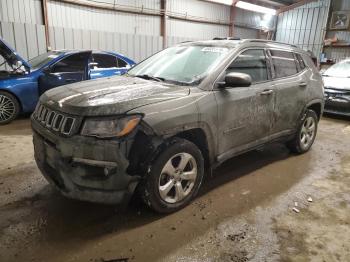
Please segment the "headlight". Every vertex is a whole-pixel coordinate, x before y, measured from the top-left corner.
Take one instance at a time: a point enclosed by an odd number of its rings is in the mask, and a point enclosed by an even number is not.
[[[121,137],[126,135],[133,131],[140,121],[142,117],[141,115],[132,115],[118,118],[113,117],[96,118],[86,119],[82,128],[81,135],[88,136],[93,136],[103,138]]]

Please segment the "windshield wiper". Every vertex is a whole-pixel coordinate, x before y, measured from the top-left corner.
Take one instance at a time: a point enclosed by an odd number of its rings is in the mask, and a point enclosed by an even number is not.
[[[150,75],[144,74],[142,75],[135,75],[135,77],[137,77],[148,80],[154,80],[160,82],[166,81],[164,80],[166,79],[159,77],[152,76]]]

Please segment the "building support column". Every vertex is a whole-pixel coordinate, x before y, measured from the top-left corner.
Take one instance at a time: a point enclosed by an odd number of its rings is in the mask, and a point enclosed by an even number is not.
[[[49,27],[48,22],[47,5],[47,0],[42,0],[42,6],[43,20],[45,29],[45,33],[46,43],[47,50],[50,50],[51,48],[50,44]]]
[[[163,49],[167,47],[167,40],[166,23],[166,13],[167,5],[166,0],[161,0],[160,5],[161,3],[161,9],[160,26],[160,34],[163,39],[162,41]]]
[[[236,2],[237,4],[238,0],[233,0],[232,3],[231,7],[230,8],[230,20],[229,33],[229,37],[233,37],[234,35],[234,23],[236,12]]]

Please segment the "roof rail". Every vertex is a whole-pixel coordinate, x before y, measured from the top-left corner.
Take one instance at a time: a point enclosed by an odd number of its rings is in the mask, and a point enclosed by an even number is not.
[[[241,40],[241,38],[233,37],[215,37],[211,40]]]
[[[245,39],[246,42],[255,42],[270,43],[274,43],[279,44],[286,45],[298,48],[299,47],[295,45],[282,42],[274,41],[270,40],[258,39]]]

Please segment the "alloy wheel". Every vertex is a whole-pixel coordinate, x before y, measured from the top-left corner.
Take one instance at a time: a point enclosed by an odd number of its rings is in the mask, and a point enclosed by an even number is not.
[[[300,138],[301,146],[305,149],[309,147],[312,143],[315,135],[316,123],[315,119],[313,117],[309,116],[304,121],[300,134]]]
[[[13,101],[8,97],[4,95],[0,95],[0,122],[4,122],[13,117],[13,116],[16,112],[15,105]]]
[[[179,202],[185,198],[191,193],[194,186],[198,174],[197,163],[195,159],[191,154],[187,153],[180,153],[173,156],[167,161],[162,170],[160,175],[159,182],[159,192],[160,196],[165,202],[170,203],[175,203]]]

